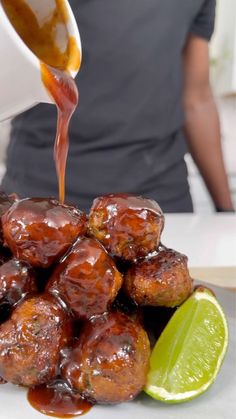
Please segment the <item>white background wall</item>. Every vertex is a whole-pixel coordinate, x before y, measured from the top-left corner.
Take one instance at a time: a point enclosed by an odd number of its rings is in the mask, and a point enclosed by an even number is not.
[[[228,174],[233,198],[236,206],[236,0],[218,0],[217,5],[216,26],[210,49],[211,55],[211,77],[213,89],[217,98],[219,112],[221,121],[222,143],[224,154],[225,162]],[[196,211],[203,211],[208,212],[212,210],[212,203],[194,164],[189,156],[187,158],[189,170],[191,187]]]
[[[229,179],[232,196],[236,207],[236,94],[235,96],[220,98],[217,101],[221,121],[222,143],[225,163]],[[188,154],[187,159],[189,174],[189,179],[191,187],[191,192],[193,197],[195,212],[209,212],[213,211],[213,206],[211,200],[205,187],[201,177],[198,172],[197,169],[190,156]]]
[[[217,95],[221,95],[230,94],[228,95],[236,94],[236,0],[218,0],[217,5],[216,26],[213,38],[211,44],[211,53],[212,73],[211,71],[213,85]]]

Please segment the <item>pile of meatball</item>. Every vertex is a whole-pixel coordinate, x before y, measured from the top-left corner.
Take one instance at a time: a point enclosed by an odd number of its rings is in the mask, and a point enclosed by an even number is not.
[[[149,367],[151,332],[145,322],[145,310],[149,308],[151,319],[157,326],[161,319],[161,310],[173,310],[183,302],[192,293],[192,283],[187,266],[187,257],[162,245],[160,240],[164,224],[164,216],[158,204],[152,200],[125,194],[112,194],[95,199],[88,216],[76,208],[60,203],[53,199],[34,198],[21,200],[0,193],[0,381],[28,387],[51,383],[57,378],[66,382],[69,388],[91,402],[110,404],[131,400],[141,392],[145,384]]]

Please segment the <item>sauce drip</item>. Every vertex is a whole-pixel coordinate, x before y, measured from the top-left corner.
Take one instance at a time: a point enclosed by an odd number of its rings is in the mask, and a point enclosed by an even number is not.
[[[78,103],[78,89],[72,77],[70,76],[69,71],[76,71],[80,68],[81,56],[75,38],[68,34],[66,23],[68,19],[68,14],[66,5],[64,0],[51,0],[47,2],[51,7],[49,15],[40,15],[35,9],[35,3],[30,0],[2,0],[2,4],[7,15],[10,21],[21,38],[24,42],[40,60],[41,64],[41,78],[48,92],[57,106],[58,111],[57,126],[57,130],[54,149],[54,157],[58,179],[59,193],[59,199],[62,204],[65,199],[65,174],[68,149],[68,128],[71,117]]]
[[[88,402],[72,392],[63,382],[59,382],[54,384],[48,385],[43,385],[28,389],[28,400],[32,407],[44,414],[55,417],[64,418],[72,418],[76,416],[80,416],[86,413],[91,409],[92,405]]]
[[[141,196],[134,196],[130,194],[121,193],[119,194],[111,194],[104,196],[101,200],[100,198],[96,198],[93,205],[96,209],[100,209],[101,206],[105,206],[110,213],[116,212],[118,210],[122,210],[126,209],[136,211],[149,211],[153,213],[159,217],[163,218],[163,214],[161,209],[157,202],[151,199],[145,198]]]
[[[61,203],[64,203],[65,197],[65,178],[66,164],[68,152],[68,133],[69,123],[78,103],[78,89],[73,79],[66,73],[51,67],[41,62],[41,76],[44,84],[55,103],[58,111],[57,130],[54,148],[54,160],[55,160],[59,189],[59,199]]]

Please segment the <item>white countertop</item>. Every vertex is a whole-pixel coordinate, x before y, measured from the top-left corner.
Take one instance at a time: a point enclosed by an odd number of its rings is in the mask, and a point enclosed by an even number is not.
[[[166,222],[162,237],[163,244],[187,255],[189,259],[190,270],[193,277],[205,280],[218,285],[222,282],[227,286],[236,288],[236,215],[232,214],[175,214],[168,214],[165,216]]]
[[[228,214],[224,215],[220,214],[207,215],[187,214],[167,214],[165,217],[166,221],[163,233],[162,240],[165,245],[186,254],[189,258],[189,265],[194,267],[207,266],[236,266],[236,215],[232,214]]]

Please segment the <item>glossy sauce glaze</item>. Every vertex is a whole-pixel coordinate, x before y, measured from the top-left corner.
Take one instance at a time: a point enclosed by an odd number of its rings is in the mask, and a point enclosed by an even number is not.
[[[147,258],[135,264],[131,265],[125,274],[124,287],[125,294],[134,301],[137,305],[146,306],[161,306],[173,308],[183,303],[192,292],[192,280],[189,273],[187,263],[187,257],[184,255],[171,249],[164,250],[161,250],[157,255],[147,259]]]
[[[102,245],[97,241],[90,238],[82,238],[75,243],[67,257],[56,267],[47,285],[46,290],[56,296],[60,296],[77,318],[82,319],[88,319],[92,316],[102,314],[107,311],[110,307],[122,285],[123,280],[122,276],[117,269],[113,259],[107,253]]]
[[[159,206],[155,201],[141,197],[127,194],[111,194],[96,198],[93,203],[89,216],[89,232],[98,239],[113,256],[129,261],[133,261],[146,256],[157,248],[164,225],[164,216]]]
[[[58,115],[57,130],[54,151],[54,156],[59,187],[59,199],[63,204],[65,197],[65,174],[68,149],[68,128],[71,117],[78,103],[78,89],[73,79],[68,72],[73,71],[78,71],[81,61],[81,54],[74,37],[69,36],[66,24],[68,17],[67,9],[64,0],[55,0],[55,7],[51,12],[49,17],[40,18],[30,1],[28,3],[23,0],[2,0],[2,4],[7,15],[10,21],[21,38],[24,42],[41,61],[41,78],[49,94],[52,98],[58,110]],[[63,33],[61,43],[65,45],[58,45],[58,33]]]
[[[34,276],[33,270],[26,264],[15,259],[11,259],[0,266],[0,307],[6,303],[13,307],[16,304],[27,295],[32,293],[32,294],[37,292],[36,282]]]
[[[128,194],[121,193],[119,194],[111,194],[103,196],[102,199],[99,197],[94,200],[92,209],[94,208],[99,209],[101,204],[102,207],[106,206],[111,213],[116,211],[120,209],[122,210],[127,209],[135,211],[150,211],[154,213],[154,214],[163,218],[163,214],[161,209],[157,202],[151,199],[144,198],[141,196],[135,196]]]
[[[40,198],[31,198],[17,201],[12,205],[8,212],[3,215],[3,229],[5,241],[13,253],[16,258],[28,262],[31,266],[47,268],[59,259],[70,247],[77,237],[86,233],[87,223],[87,218],[85,214],[73,207],[63,204],[59,204],[57,200]]]
[[[31,405],[37,410],[46,415],[55,417],[64,418],[71,418],[76,416],[80,416],[88,412],[91,408],[92,404],[87,401],[83,399],[77,394],[73,393],[66,384],[62,381],[58,381],[48,385],[43,385],[31,388],[28,391],[28,400]]]
[[[116,404],[134,399],[137,394],[139,394],[145,385],[149,363],[150,347],[147,335],[141,324],[137,321],[120,312],[110,312],[99,316],[95,316],[85,323],[81,330],[80,336],[75,341],[70,351],[62,351],[61,372],[62,376],[71,387],[85,398],[91,401],[101,404]]]
[[[32,387],[51,382],[57,376],[61,350],[69,345],[72,337],[72,328],[71,319],[67,312],[58,302],[54,297],[45,294],[27,298],[20,302],[12,313],[9,319],[4,322],[0,327],[0,376],[5,380],[13,384],[28,387]]]

